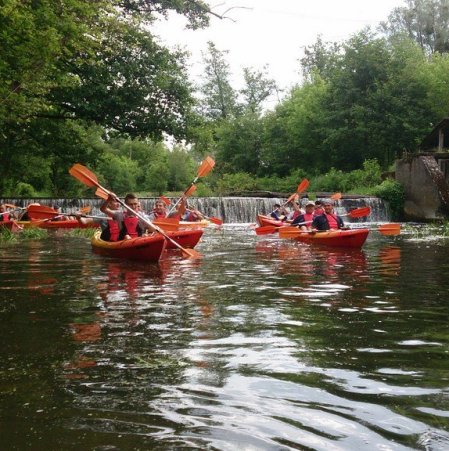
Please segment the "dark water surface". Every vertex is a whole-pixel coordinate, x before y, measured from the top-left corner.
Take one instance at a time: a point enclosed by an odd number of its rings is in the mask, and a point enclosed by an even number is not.
[[[417,241],[410,236],[385,237],[372,233],[362,251],[339,251],[309,247],[271,236],[258,237],[246,226],[227,226],[223,231],[207,230],[198,249],[206,256],[200,261],[181,260],[174,252],[157,265],[128,263],[92,255],[88,239],[66,236],[0,247],[0,362],[0,449],[89,449],[98,450],[143,449],[279,450],[290,449],[346,450],[449,449],[449,240]]]

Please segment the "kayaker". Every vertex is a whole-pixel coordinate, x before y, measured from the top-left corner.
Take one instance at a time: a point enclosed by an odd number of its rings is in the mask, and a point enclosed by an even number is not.
[[[0,221],[8,221],[12,219],[14,219],[13,218],[5,204],[1,204],[0,207]]]
[[[286,211],[284,207],[283,207],[278,203],[274,205],[274,209],[270,214],[270,216],[276,220],[281,221],[285,221],[288,213]]]
[[[291,203],[292,207],[292,211],[288,214],[287,218],[287,222],[289,222],[293,223],[300,215],[304,214],[304,212],[300,207],[299,203],[295,201],[292,201]]]
[[[158,219],[163,219],[167,217],[167,212],[165,203],[161,200],[160,199],[155,202],[152,212],[148,215],[150,221],[154,221]]]
[[[333,202],[329,198],[323,202],[324,213],[320,215],[314,217],[312,225],[312,229],[316,229],[317,231],[321,231],[341,229],[345,228],[343,220],[341,217],[334,213]]]
[[[121,224],[121,228],[118,240],[135,238],[143,235],[146,229],[148,229],[153,232],[157,230],[146,222],[141,220],[137,216],[127,209],[124,211],[115,211],[105,207],[102,211],[110,217]],[[139,205],[139,201],[136,195],[132,193],[126,195],[124,200],[126,205],[136,212],[138,212]],[[110,196],[108,200],[116,199],[114,196]]]
[[[316,200],[315,203],[314,215],[317,216],[324,214],[324,210],[322,206],[322,201],[318,200]]]
[[[312,229],[312,223],[315,217],[314,212],[315,206],[314,202],[310,201],[308,201],[305,206],[305,213],[300,215],[292,222],[292,226],[297,225],[295,224],[307,223],[300,226],[301,230],[306,231],[311,231]]]
[[[30,221],[31,219],[28,214],[28,210],[26,208],[23,213],[20,216],[19,214],[18,220],[21,221]],[[27,207],[27,208],[31,206],[40,206],[40,203],[30,203]]]
[[[186,212],[182,215],[181,219],[182,221],[193,222],[197,222],[202,220],[206,218],[204,216],[199,210],[195,209],[189,209],[187,205],[187,207]]]

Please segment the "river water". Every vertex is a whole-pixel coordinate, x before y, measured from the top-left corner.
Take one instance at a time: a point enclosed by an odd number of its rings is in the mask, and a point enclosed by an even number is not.
[[[93,255],[87,238],[55,234],[40,240],[0,246],[0,272],[1,290],[0,313],[0,421],[1,449],[152,450],[181,449],[242,450],[285,450],[289,449],[350,450],[449,449],[449,301],[449,240],[416,239],[409,234],[389,238],[372,231],[363,250],[345,251],[314,247],[271,236],[258,236],[246,225],[227,225],[221,230],[207,229],[198,249],[205,257],[200,260],[182,260],[175,250],[157,264],[128,263]]]

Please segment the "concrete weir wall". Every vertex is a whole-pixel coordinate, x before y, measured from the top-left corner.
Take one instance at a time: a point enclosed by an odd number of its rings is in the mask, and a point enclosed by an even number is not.
[[[446,171],[446,163],[449,156],[447,153],[445,159],[439,159],[434,155],[418,155],[405,158],[396,162],[395,179],[404,186],[405,192],[405,196],[404,213],[407,219],[416,220],[427,220],[447,218],[449,215],[449,192]]]

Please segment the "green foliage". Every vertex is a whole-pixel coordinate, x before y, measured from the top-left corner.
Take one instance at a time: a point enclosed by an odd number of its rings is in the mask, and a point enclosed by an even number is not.
[[[33,186],[27,183],[23,182],[19,182],[16,187],[15,190],[16,195],[19,197],[31,198],[36,196],[36,192]]]
[[[393,219],[397,220],[401,219],[403,215],[404,199],[404,189],[402,185],[398,182],[391,180],[384,180],[379,186],[374,189],[374,195],[388,202],[391,212]]]
[[[254,177],[247,173],[239,172],[240,173],[228,174],[224,174],[222,178],[217,182],[216,191],[221,195],[225,195],[232,192],[245,191],[253,191],[258,188],[257,181]]]
[[[214,196],[215,193],[214,192],[210,187],[209,185],[204,182],[202,183],[198,183],[197,185],[197,189],[194,194],[194,196],[201,197],[207,197]]]
[[[104,180],[105,186],[120,195],[135,191],[137,187],[136,180],[138,175],[139,169],[138,163],[128,158],[107,153],[98,166],[98,169]]]

